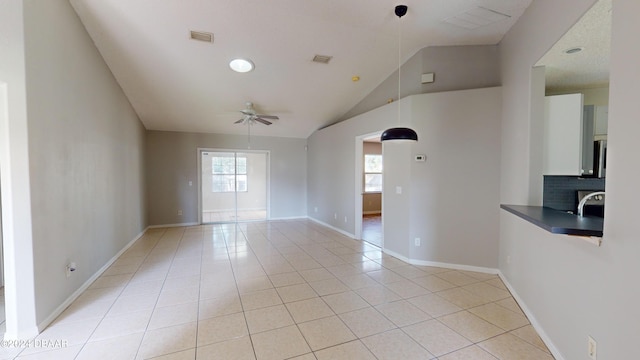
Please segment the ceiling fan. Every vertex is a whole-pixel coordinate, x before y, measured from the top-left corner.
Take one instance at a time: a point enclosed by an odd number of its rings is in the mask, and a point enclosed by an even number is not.
[[[266,125],[270,125],[273,123],[266,119],[276,120],[280,118],[278,116],[270,115],[258,114],[254,108],[252,102],[246,102],[246,108],[240,111],[243,115],[242,119],[236,121],[234,124],[240,124],[247,125],[248,139],[248,143],[247,145],[248,149],[251,149],[251,126],[260,123]]]
[[[243,118],[235,122],[235,124],[242,124],[253,125],[257,122],[266,125],[271,125],[272,122],[266,119],[276,120],[280,118],[278,116],[270,115],[258,114],[254,108],[252,102],[246,102],[246,108],[239,111],[244,115]]]

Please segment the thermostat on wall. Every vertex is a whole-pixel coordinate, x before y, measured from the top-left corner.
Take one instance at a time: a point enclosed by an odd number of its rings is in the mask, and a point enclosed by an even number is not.
[[[426,155],[422,154],[417,154],[419,155],[415,155],[415,161],[418,162],[425,162],[426,160]]]

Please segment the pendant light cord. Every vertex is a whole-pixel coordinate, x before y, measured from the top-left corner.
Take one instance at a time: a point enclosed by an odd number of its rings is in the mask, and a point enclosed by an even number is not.
[[[401,87],[401,48],[402,28],[401,23],[402,21],[400,16],[397,18],[399,19],[398,30],[398,100],[397,98],[398,104],[398,124],[401,124],[401,113],[400,109]]]
[[[251,120],[249,120],[248,122],[247,120],[248,132],[248,150],[252,149],[251,148],[250,142],[251,140],[251,133],[250,129],[251,125]]]

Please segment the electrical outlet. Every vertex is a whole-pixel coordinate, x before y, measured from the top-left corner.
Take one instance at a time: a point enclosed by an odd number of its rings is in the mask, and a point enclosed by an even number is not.
[[[181,216],[183,213],[181,209],[177,210],[177,215]]]
[[[416,237],[414,241],[415,241],[415,246],[419,247],[420,245],[421,247],[421,239],[417,237]]]
[[[334,213],[334,219],[338,220],[337,219],[337,213]]]
[[[190,186],[194,185],[193,184],[191,180],[188,182],[189,187]]]
[[[507,264],[510,264],[511,263],[511,259],[510,255],[507,255],[506,260]]]
[[[596,341],[590,336],[588,336],[588,354],[591,359],[596,360],[597,360],[597,352]]]
[[[75,262],[71,262],[67,264],[66,269],[66,277],[68,278],[71,276],[72,272],[76,271],[77,267],[77,266]]]
[[[347,223],[347,216],[344,217],[344,222]]]
[[[314,212],[317,213],[318,211],[318,207],[314,207]]]

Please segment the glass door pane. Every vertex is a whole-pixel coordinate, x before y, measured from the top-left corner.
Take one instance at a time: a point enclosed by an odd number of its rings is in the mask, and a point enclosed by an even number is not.
[[[201,162],[202,176],[201,180],[202,204],[202,223],[219,222],[232,222],[236,220],[236,202],[235,179],[235,153],[231,152],[219,152],[201,151]]]
[[[201,151],[201,158],[201,187],[202,223],[247,221],[256,220],[265,220],[267,216],[267,153],[251,152],[243,153],[229,152]]]
[[[267,153],[259,152],[236,153],[237,199],[237,221],[264,220],[267,218]]]

